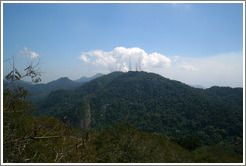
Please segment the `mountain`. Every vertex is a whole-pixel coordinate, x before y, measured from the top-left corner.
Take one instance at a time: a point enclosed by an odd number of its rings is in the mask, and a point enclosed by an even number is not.
[[[206,88],[200,85],[189,85],[192,87],[202,89],[206,89]]]
[[[42,98],[47,96],[50,92],[61,89],[70,90],[68,89],[73,89],[78,87],[83,84],[81,83],[75,82],[71,80],[66,77],[63,77],[56,80],[50,82],[46,84],[40,83],[42,84],[32,84],[32,83],[20,80],[15,81],[13,85],[10,86],[22,86],[25,90],[26,90],[29,92],[30,98],[33,102],[36,102]],[[11,85],[7,85],[9,86]]]
[[[115,163],[119,162],[128,163],[152,163],[195,163],[221,163],[225,162],[230,163],[243,162],[242,111],[241,97],[243,97],[242,88],[214,87],[205,90],[194,88],[180,82],[168,79],[154,73],[140,72],[114,72],[93,80],[73,89],[67,90],[62,89],[54,91],[36,105],[38,109],[38,114],[54,115],[62,120],[48,116],[34,116],[27,111],[34,109],[25,99],[25,92],[4,91],[4,119],[3,123],[4,141],[4,158],[6,162],[32,162],[45,163],[52,162],[87,163],[92,162],[99,163]],[[48,84],[50,86],[65,85],[71,81],[67,78],[62,78]]]
[[[88,82],[96,78],[103,76],[103,74],[99,73],[91,77],[83,77],[75,81],[73,81],[66,77],[62,77],[58,79],[45,84],[43,83],[38,84],[34,84],[30,82],[28,82],[21,80],[16,80],[13,85],[16,86],[21,86],[29,92],[31,101],[36,102],[44,97],[45,97],[51,92],[56,90],[60,90],[62,89],[66,90],[70,90],[78,87],[83,84],[83,83]],[[4,80],[4,84],[5,83],[8,81]],[[6,86],[5,87],[6,89]]]
[[[243,95],[243,88],[214,87],[209,89],[197,89],[180,82],[168,79],[157,74],[144,72],[114,72],[95,79],[80,86],[73,90],[61,90],[52,92],[43,100],[37,104],[37,114],[42,114],[54,116],[60,118],[67,116],[69,121],[73,126],[85,129],[91,128],[100,130],[107,126],[126,121],[131,123],[138,128],[146,132],[155,132],[170,137],[181,138],[185,136],[190,136],[200,140],[205,144],[216,144],[222,141],[229,141],[234,142],[238,139],[242,140],[243,134],[243,107],[242,103]]]
[[[99,73],[91,77],[82,77],[79,79],[75,80],[75,82],[88,82],[96,78],[103,76],[105,74]]]
[[[238,88],[222,87],[214,86],[205,90],[207,93],[213,97],[218,98],[216,99],[223,100],[225,102],[230,102],[239,106],[242,106],[243,104],[243,90],[242,88]]]
[[[62,77],[54,81],[48,82],[50,83],[45,84],[46,88],[51,90],[58,89],[71,89],[76,87],[80,85],[80,84],[77,83],[71,80],[66,77]]]

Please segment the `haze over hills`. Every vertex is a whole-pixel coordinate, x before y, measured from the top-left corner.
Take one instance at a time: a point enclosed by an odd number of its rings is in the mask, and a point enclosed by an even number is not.
[[[100,73],[97,73],[97,74],[91,77],[82,77],[79,79],[75,80],[75,82],[87,82],[99,77],[103,76],[105,74]]]
[[[100,77],[82,85],[73,90],[64,90],[54,91],[37,105],[38,114],[44,114],[54,116],[60,118],[67,116],[69,121],[73,126],[85,129],[102,129],[108,125],[112,125],[117,123],[126,121],[131,123],[138,128],[147,132],[153,132],[179,138],[185,136],[191,136],[200,140],[205,144],[215,144],[219,142],[237,138],[242,138],[243,122],[243,88],[235,88],[213,87],[205,90],[201,89],[193,88],[183,83],[165,78],[157,74],[144,72],[114,72],[107,75]]]
[[[189,85],[192,87],[202,89],[207,89],[203,86],[199,85]]]
[[[83,83],[88,82],[94,79],[103,75],[104,74],[99,73],[91,77],[83,77],[75,81],[70,80],[68,77],[62,77],[56,80],[49,82],[45,84],[44,83],[34,84],[30,82],[19,80],[15,81],[15,84],[23,87],[28,91],[31,96],[31,100],[34,102],[36,102],[42,98],[47,96],[47,95],[53,91],[61,89],[67,90],[71,90],[76,88],[83,84]],[[6,80],[4,80],[4,85],[6,82]]]

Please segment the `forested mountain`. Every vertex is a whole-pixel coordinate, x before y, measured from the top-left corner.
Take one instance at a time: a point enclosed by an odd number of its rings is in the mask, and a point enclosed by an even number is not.
[[[36,102],[42,98],[47,96],[50,92],[57,90],[62,89],[68,90],[73,89],[83,84],[81,83],[75,82],[71,80],[66,77],[63,77],[56,80],[50,82],[46,84],[42,83],[38,84],[33,84],[29,82],[23,81],[21,80],[15,81],[15,83],[10,86],[21,86],[28,91],[31,96],[30,95],[30,99],[34,102]]]
[[[75,82],[88,82],[96,78],[103,76],[105,74],[99,73],[97,73],[97,74],[91,77],[82,77],[79,79],[75,80]]]
[[[30,95],[30,99],[34,102],[36,102],[44,97],[49,96],[47,95],[53,91],[60,90],[71,90],[76,88],[83,84],[83,83],[88,82],[103,75],[104,74],[99,73],[91,77],[82,77],[81,79],[74,81],[73,81],[66,77],[62,77],[58,79],[45,84],[43,83],[37,84],[33,84],[33,83],[20,80],[15,81],[15,83],[13,84],[10,85],[12,86],[21,86],[28,91],[31,96]],[[4,84],[5,83],[8,81],[4,80]],[[6,85],[5,88],[7,87]]]
[[[206,89],[206,88],[200,85],[189,85],[192,87],[202,89]]]
[[[140,72],[114,72],[83,84],[76,88],[68,90],[55,90],[42,100],[34,105],[26,100],[27,92],[23,88],[13,85],[4,88],[3,113],[3,161],[9,163],[30,162],[49,163],[53,162],[80,163],[131,163],[178,163],[182,162],[197,163],[243,163],[243,141],[242,106],[243,88],[214,87],[205,90],[194,88],[180,82],[168,79],[154,73]],[[66,78],[56,80],[65,86],[70,81]],[[42,116],[33,116],[34,107],[38,108],[36,114]],[[54,82],[49,85],[55,86]]]
[[[225,102],[227,102],[238,105],[240,107],[244,106],[243,105],[243,90],[242,88],[238,88],[222,87],[215,86],[207,89],[206,88],[206,92],[213,97],[218,98],[216,99],[223,100]]]
[[[170,137],[178,138],[191,137],[199,140],[204,144],[209,145],[230,142],[231,145],[235,143],[240,144],[239,152],[242,150],[243,124],[243,107],[242,103],[243,97],[243,88],[213,87],[206,90],[194,88],[180,82],[168,79],[154,73],[140,72],[114,72],[93,80],[73,90],[61,90],[52,92],[49,96],[37,104],[37,114],[51,115],[60,118],[67,116],[68,120],[73,126],[85,129],[96,129],[101,130],[106,126],[125,121],[129,122],[143,131],[147,132],[156,133]]]

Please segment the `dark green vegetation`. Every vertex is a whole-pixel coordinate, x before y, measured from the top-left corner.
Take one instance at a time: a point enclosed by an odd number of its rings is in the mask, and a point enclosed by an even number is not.
[[[105,74],[99,73],[91,77],[82,77],[79,79],[75,80],[75,82],[88,82],[96,78],[103,76]]]
[[[243,88],[235,88],[237,89],[215,87],[205,90],[193,88],[180,82],[167,79],[156,74],[141,72],[131,72],[125,73],[119,72],[115,72],[105,76],[94,80],[80,87],[73,91],[68,91],[62,90],[51,93],[46,99],[39,103],[38,108],[38,113],[60,117],[67,116],[71,123],[76,127],[82,127],[81,122],[90,116],[90,124],[87,124],[93,129],[101,129],[108,125],[112,125],[119,122],[127,121],[133,124],[138,128],[147,132],[153,132],[174,137],[180,138],[184,136],[191,136],[200,140],[207,145],[219,143],[230,138],[242,137],[243,125],[242,106],[243,98]]]
[[[13,91],[5,91],[4,96],[4,162],[144,162],[227,162],[231,163],[242,162],[243,106],[243,88],[229,88],[214,87],[205,90],[193,88],[179,82],[170,80],[155,74],[143,72],[115,72],[93,80],[73,90],[61,90],[55,91],[37,104],[37,115],[47,115],[37,117],[31,116],[28,110],[34,109],[25,100],[25,92],[20,89]],[[51,116],[61,119],[66,116],[66,122],[62,122]],[[14,107],[9,107],[10,103],[14,103]],[[26,110],[25,113],[19,110]]]
[[[12,85],[5,86],[6,89],[9,86],[19,86],[24,87],[24,89],[28,91],[30,96],[30,100],[35,103],[36,102],[45,97],[50,93],[53,91],[60,90],[60,89],[67,90],[71,90],[77,88],[83,84],[83,83],[88,82],[103,75],[99,73],[91,77],[83,77],[75,81],[70,80],[69,78],[65,77],[60,78],[54,81],[52,81],[46,84],[43,83],[39,84],[33,84],[32,82],[28,82],[20,80],[16,80]],[[7,83],[6,79],[5,81],[4,79],[4,83]]]
[[[36,102],[45,97],[49,95],[48,94],[52,92],[60,89],[67,90],[71,90],[77,88],[81,85],[86,82],[88,82],[94,79],[102,76],[104,74],[99,73],[91,77],[82,77],[79,79],[75,81],[70,80],[69,78],[65,77],[60,78],[54,81],[52,81],[46,84],[33,84],[32,82],[28,82],[20,80],[17,79],[13,84],[6,86],[4,87],[7,88],[8,88],[8,86],[20,86],[22,87],[29,92],[30,98],[31,101],[35,103]],[[4,84],[5,84],[9,81],[3,80]]]
[[[75,82],[71,80],[66,77],[53,81],[46,84],[35,84],[27,82],[20,80],[14,81],[16,82],[12,83],[16,85],[9,85],[6,87],[11,86],[21,86],[26,90],[29,92],[30,98],[31,101],[36,102],[43,98],[44,97],[48,96],[49,93],[56,90],[62,89],[66,90],[73,89],[78,87],[83,84],[81,83]]]

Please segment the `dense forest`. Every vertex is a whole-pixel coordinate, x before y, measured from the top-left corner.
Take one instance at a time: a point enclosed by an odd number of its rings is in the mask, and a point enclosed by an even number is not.
[[[99,77],[103,75],[104,74],[97,74],[91,77],[81,77],[80,79],[73,81],[66,77],[63,77],[56,80],[50,82],[46,84],[42,83],[36,84],[34,83],[21,80],[16,80],[13,84],[9,84],[4,87],[5,88],[7,88],[11,86],[15,86],[17,85],[22,87],[29,92],[29,99],[34,103],[38,101],[44,97],[49,96],[47,95],[53,91],[61,89],[68,90],[74,89],[77,88],[82,85],[82,84],[91,80]],[[8,82],[4,78],[3,83],[5,84]]]
[[[243,162],[243,88],[213,87],[206,89],[193,88],[183,83],[165,78],[157,74],[144,72],[114,72],[100,77],[73,88],[55,90],[33,104],[27,97],[29,93],[17,84],[4,88],[4,98],[3,107],[4,123],[3,158],[5,162],[37,162],[48,163],[53,162],[88,163],[92,162],[101,163],[127,163],[131,162],[142,163],[208,163],[234,163]]]

